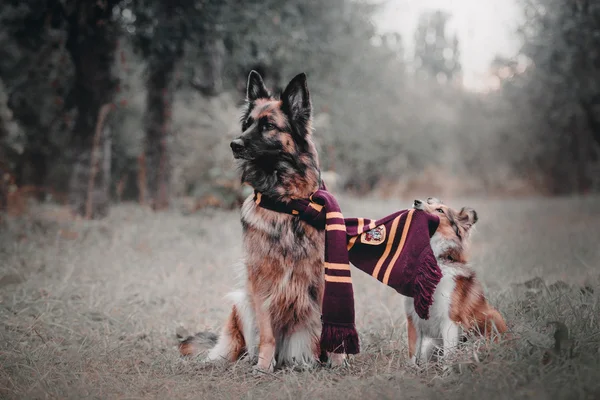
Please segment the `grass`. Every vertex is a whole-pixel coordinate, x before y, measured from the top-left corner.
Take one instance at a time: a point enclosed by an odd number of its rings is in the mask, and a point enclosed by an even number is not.
[[[246,361],[228,365],[203,366],[195,359],[181,359],[176,351],[175,329],[183,325],[190,331],[218,331],[229,309],[223,295],[235,285],[233,267],[241,255],[241,231],[236,212],[207,211],[187,217],[175,210],[157,215],[133,205],[117,205],[105,221],[77,221],[61,218],[54,208],[41,206],[25,217],[7,219],[0,226],[0,398],[230,398],[259,399],[302,398],[355,399],[388,398],[498,398],[525,399],[564,398],[591,399],[600,398],[600,245],[598,197],[506,200],[462,199],[447,200],[452,206],[472,205],[481,215],[473,245],[473,263],[487,289],[488,297],[506,318],[515,337],[494,346],[475,340],[469,342],[445,368],[433,365],[419,372],[407,364],[405,323],[400,296],[357,270],[354,274],[358,328],[362,343],[362,353],[352,358],[350,368],[338,370],[319,368],[306,372],[285,370],[256,377]],[[378,217],[405,206],[406,202],[340,198],[345,214]],[[564,349],[545,362],[548,351],[556,344],[554,320],[563,323],[569,335],[558,340]]]

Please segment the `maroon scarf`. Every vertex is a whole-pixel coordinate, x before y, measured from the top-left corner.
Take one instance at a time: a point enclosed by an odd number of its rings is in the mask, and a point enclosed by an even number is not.
[[[439,217],[417,210],[402,210],[378,220],[359,218],[344,218],[335,197],[324,189],[320,189],[307,199],[297,199],[286,203],[268,198],[255,191],[255,201],[257,205],[270,210],[294,215],[318,229],[325,229],[325,288],[322,307],[322,319],[321,350],[336,353],[357,354],[359,350],[358,334],[355,327],[354,298],[349,263],[398,291],[402,295],[413,297],[416,312],[422,319],[428,319],[434,291],[442,275],[432,251],[429,240],[439,226]]]

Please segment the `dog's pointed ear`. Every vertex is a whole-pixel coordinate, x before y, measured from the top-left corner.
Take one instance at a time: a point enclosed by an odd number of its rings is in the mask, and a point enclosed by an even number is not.
[[[291,120],[295,123],[306,127],[311,117],[312,111],[312,107],[307,82],[307,78],[305,73],[301,73],[292,79],[285,89],[281,97],[282,103],[282,109]]]
[[[468,207],[463,207],[460,211],[458,215],[458,218],[461,223],[465,228],[466,229],[470,229],[478,220],[478,215],[476,211],[472,208]]]
[[[266,87],[260,74],[253,69],[248,76],[247,86],[246,97],[248,101],[253,101],[262,98],[270,98],[270,95]]]

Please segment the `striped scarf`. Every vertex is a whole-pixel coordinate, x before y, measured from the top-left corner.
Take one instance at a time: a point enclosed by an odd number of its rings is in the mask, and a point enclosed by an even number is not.
[[[422,319],[428,319],[434,291],[442,276],[429,242],[439,223],[439,217],[417,210],[402,210],[377,220],[362,218],[344,218],[335,197],[324,188],[312,194],[309,199],[296,199],[286,203],[271,199],[255,191],[254,201],[258,206],[274,211],[294,215],[318,229],[325,229],[325,286],[322,308],[322,332],[320,340],[321,351],[336,353],[357,354],[359,350],[359,341],[355,326],[354,297],[349,263],[394,289],[401,294],[413,298],[416,312]]]

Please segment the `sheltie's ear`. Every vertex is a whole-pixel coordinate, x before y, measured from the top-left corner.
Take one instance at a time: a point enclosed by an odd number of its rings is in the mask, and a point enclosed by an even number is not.
[[[458,214],[457,218],[461,225],[467,230],[471,228],[478,220],[478,216],[477,212],[473,209],[469,207],[463,207]]]

